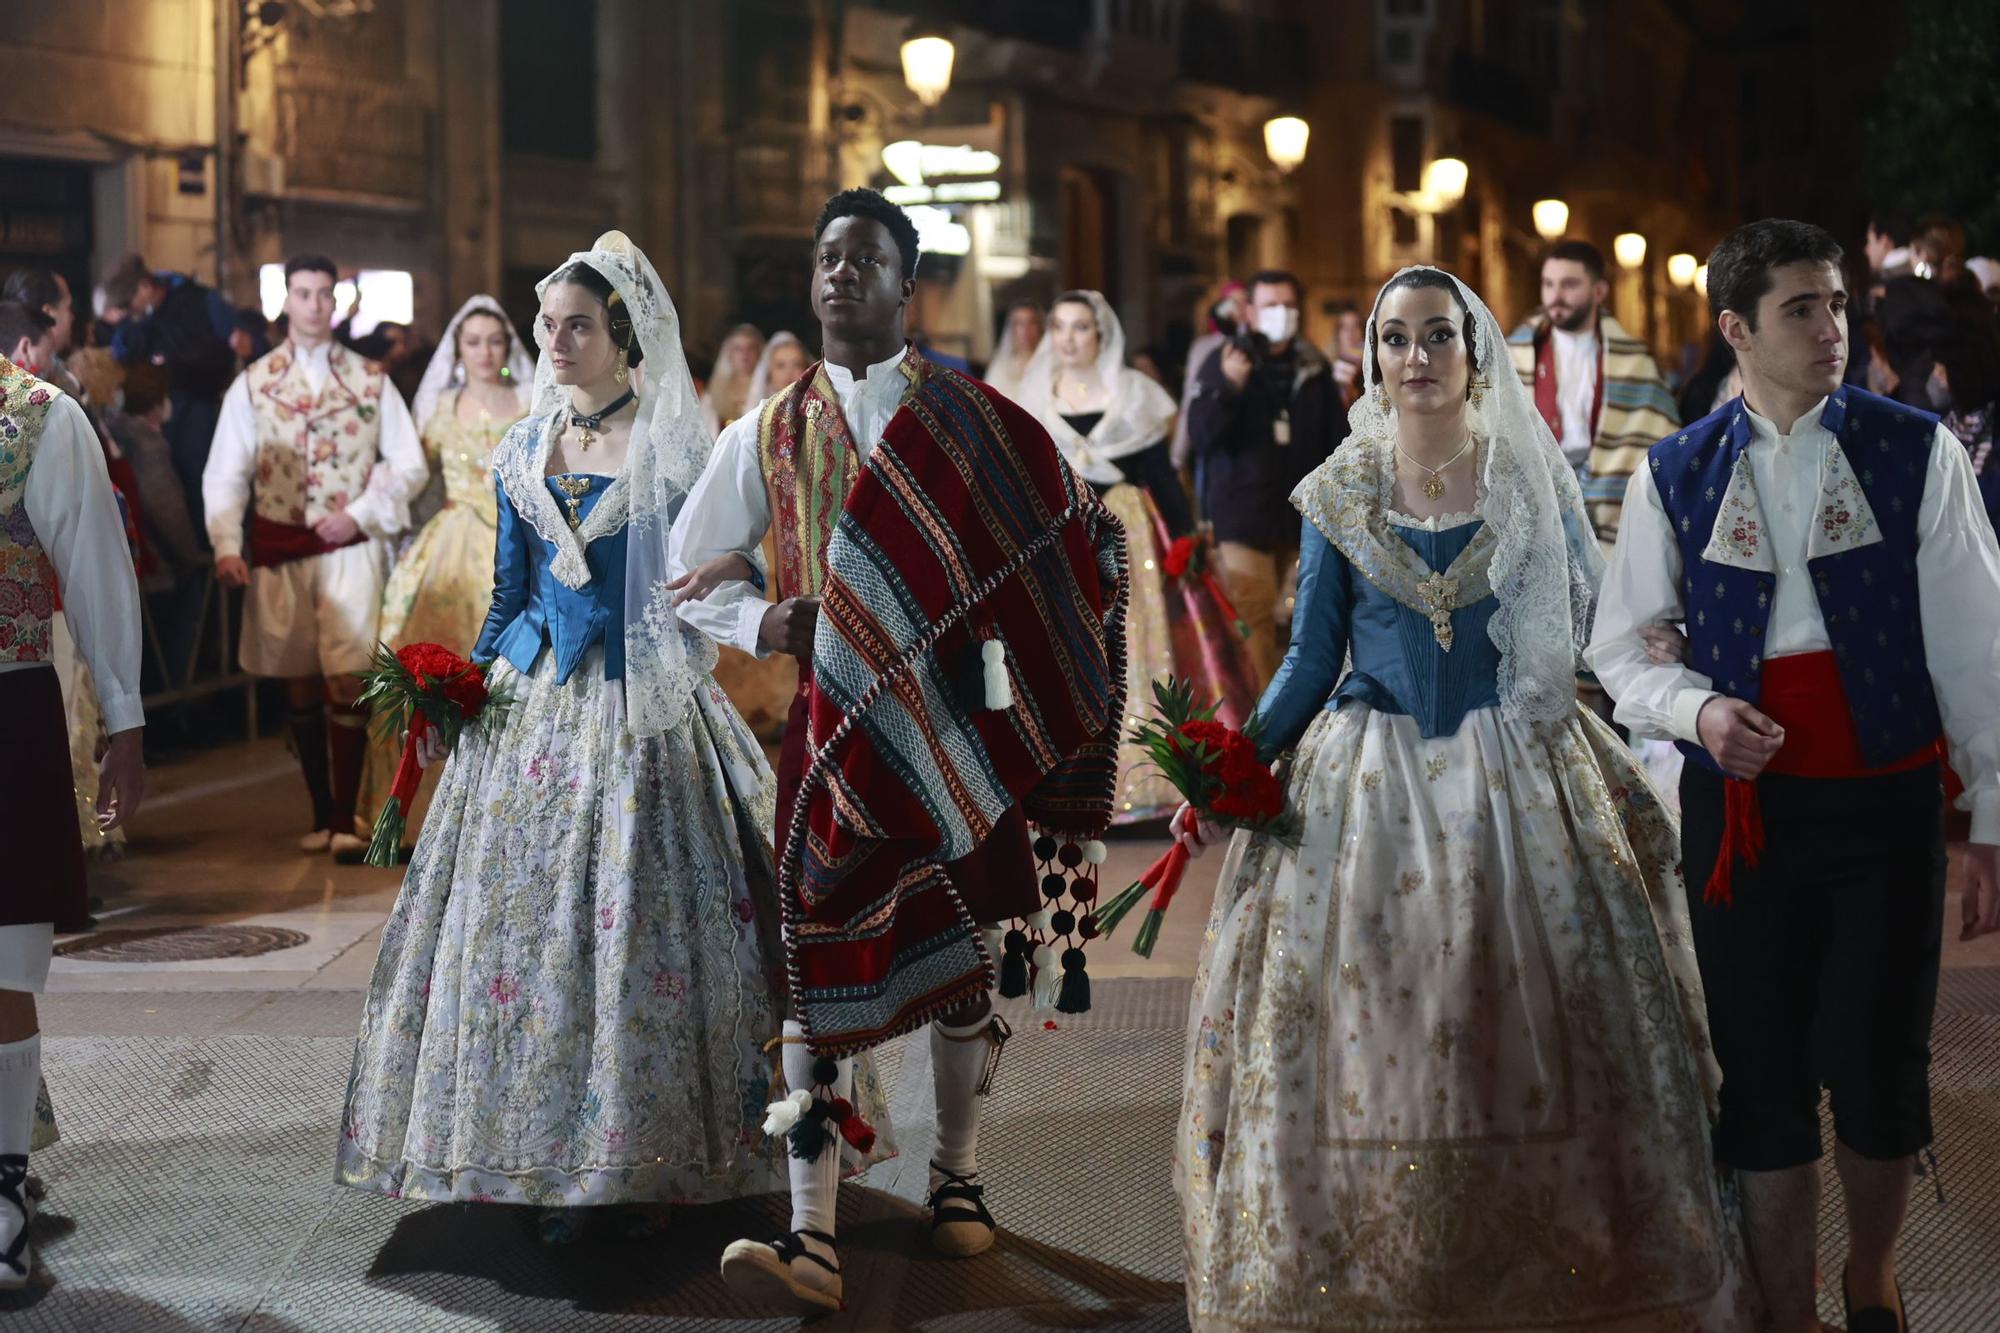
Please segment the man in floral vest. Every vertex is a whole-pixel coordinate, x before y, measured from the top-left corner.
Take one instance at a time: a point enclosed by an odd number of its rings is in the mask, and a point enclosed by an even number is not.
[[[392,538],[408,525],[407,504],[428,479],[428,467],[408,409],[380,367],[333,341],[335,266],[323,256],[298,256],[286,263],[288,340],[241,373],[225,396],[203,479],[207,527],[220,583],[247,588],[240,659],[246,672],[288,680],[291,732],[313,807],[313,826],[298,844],[306,852],[332,851],[343,860],[359,861],[368,845],[357,833],[354,809],[366,745],[366,711],[356,706],[361,689],[358,674],[371,662]]]
[[[2000,556],[1965,449],[1930,415],[1843,384],[1848,332],[1841,249],[1822,228],[1765,219],[1730,232],[1710,256],[1708,303],[1742,370],[1743,396],[1656,444],[1628,487],[1617,545],[1603,587],[1589,660],[1633,733],[1676,739],[1687,760],[1681,781],[1683,860],[1693,933],[1721,1078],[1716,1156],[1740,1174],[1750,1254],[1779,1331],[1814,1330],[1821,1087],[1829,1089],[1850,1237],[1845,1263],[1824,1270],[1841,1283],[1853,1330],[1903,1328],[1894,1256],[1918,1154],[1932,1142],[1929,1048],[1947,896],[1940,753],[1963,780],[1972,829],[1960,892],[1961,939],[2000,930]],[[1647,650],[1660,625],[1683,627],[1685,654]]]
[[[61,391],[0,358],[0,842],[7,864],[0,876],[0,1292],[25,1287],[32,1267],[27,1234],[34,1207],[27,1192],[27,1162],[35,1124],[41,1048],[34,995],[44,989],[55,932],[84,928],[87,898],[64,701],[52,659],[52,619],[58,592],[72,631],[94,680],[109,742],[102,759],[95,814],[105,831],[123,824],[138,809],[143,787],[139,596],[124,527],[98,440],[80,405]]]

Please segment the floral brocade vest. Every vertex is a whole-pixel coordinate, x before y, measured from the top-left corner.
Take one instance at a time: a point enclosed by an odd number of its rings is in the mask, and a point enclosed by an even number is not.
[[[51,619],[55,605],[55,573],[27,513],[24,494],[46,417],[60,391],[0,357],[0,663],[51,661]]]
[[[823,363],[817,363],[789,388],[769,398],[760,407],[757,434],[760,469],[767,488],[776,556],[775,593],[777,600],[821,594],[826,577],[826,550],[845,503],[861,471],[862,461]],[[921,384],[932,369],[912,345],[898,367],[912,387]]]
[[[256,460],[253,510],[260,519],[293,527],[307,527],[339,511],[362,495],[378,455],[380,404],[386,378],[381,367],[336,343],[330,349],[328,377],[316,396],[290,343],[285,343],[244,371],[255,418]]]

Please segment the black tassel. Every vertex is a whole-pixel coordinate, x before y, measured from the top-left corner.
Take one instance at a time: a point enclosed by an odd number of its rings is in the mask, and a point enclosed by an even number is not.
[[[1068,948],[1062,954],[1063,976],[1055,1007],[1060,1012],[1074,1014],[1088,1012],[1091,1007],[1090,981],[1085,965],[1085,952],[1077,948]]]
[[[950,678],[953,692],[962,710],[969,715],[987,711],[984,666],[981,654],[981,640],[973,636],[953,658]]]
[[[1012,928],[1005,936],[997,992],[1004,998],[1019,998],[1028,992],[1027,939],[1024,932]]]
[[[832,1135],[828,1128],[829,1104],[823,1100],[816,1099],[811,1106],[799,1119],[789,1134],[791,1156],[804,1161],[817,1161],[831,1142]]]

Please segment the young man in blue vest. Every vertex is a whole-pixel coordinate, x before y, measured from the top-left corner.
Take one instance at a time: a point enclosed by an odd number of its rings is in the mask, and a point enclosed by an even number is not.
[[[1588,661],[1616,701],[1616,718],[1637,733],[1675,738],[1688,758],[1682,781],[1684,873],[1722,1087],[1716,1153],[1741,1176],[1750,1251],[1778,1330],[1814,1330],[1820,1087],[1829,1088],[1851,1239],[1840,1277],[1852,1333],[1904,1328],[1894,1255],[1919,1153],[1932,1141],[1928,1060],[1946,898],[1941,752],[1964,781],[1973,824],[1962,893],[1962,939],[2000,928],[2000,552],[1984,519],[1967,453],[1930,415],[1842,384],[1849,348],[1841,248],[1814,225],[1766,219],[1730,232],[1709,259],[1709,305],[1742,370],[1744,395],[1656,445],[1628,488],[1622,528],[1604,584]],[[1647,648],[1661,625],[1685,634],[1685,660]]]

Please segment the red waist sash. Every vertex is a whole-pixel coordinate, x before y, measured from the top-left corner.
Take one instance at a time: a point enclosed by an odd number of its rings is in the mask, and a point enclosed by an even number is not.
[[[257,568],[267,568],[329,553],[334,550],[367,541],[367,534],[358,531],[351,540],[332,545],[323,540],[312,527],[288,524],[253,515],[249,536],[249,564]]]
[[[1870,765],[1863,755],[1833,652],[1818,652],[1767,659],[1762,667],[1759,709],[1784,729],[1785,742],[1763,771],[1768,774],[1825,779],[1867,778],[1912,771],[1938,761],[1943,753],[1939,738],[1886,765]],[[1725,777],[1724,831],[1714,866],[1704,890],[1704,902],[1726,904],[1733,902],[1732,875],[1736,860],[1754,869],[1759,863],[1764,841],[1764,825],[1756,782]]]

